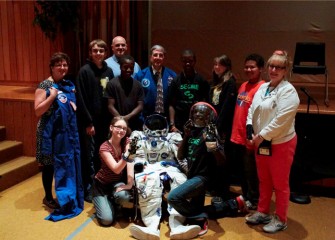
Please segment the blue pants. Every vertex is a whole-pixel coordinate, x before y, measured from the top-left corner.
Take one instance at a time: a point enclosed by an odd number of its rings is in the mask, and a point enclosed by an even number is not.
[[[205,195],[206,179],[200,176],[196,176],[190,179],[185,182],[170,192],[168,196],[168,203],[178,212],[182,215],[188,218],[207,218],[208,216],[204,211]]]
[[[94,179],[93,182],[93,197],[92,201],[96,210],[96,215],[98,220],[100,224],[104,226],[108,226],[112,224],[115,218],[118,213],[119,208],[123,207],[127,207],[132,204],[130,200],[131,196],[131,192],[127,190],[121,191],[116,193],[115,188],[122,182],[108,184],[106,185],[99,182],[98,180]]]

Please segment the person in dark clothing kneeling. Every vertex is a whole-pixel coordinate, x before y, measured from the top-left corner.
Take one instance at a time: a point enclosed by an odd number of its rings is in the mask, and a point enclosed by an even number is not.
[[[168,203],[180,213],[187,218],[190,224],[197,224],[202,228],[198,235],[201,236],[208,232],[208,216],[205,210],[204,204],[205,202],[205,193],[212,170],[216,165],[216,159],[223,159],[225,157],[216,158],[214,154],[222,154],[219,146],[219,142],[215,133],[215,126],[213,122],[217,116],[217,114],[213,107],[207,103],[203,102],[198,102],[191,107],[190,114],[190,118],[186,123],[184,127],[184,135],[183,140],[179,148],[177,157],[180,162],[180,165],[183,166],[187,176],[187,181],[170,192],[168,196]]]

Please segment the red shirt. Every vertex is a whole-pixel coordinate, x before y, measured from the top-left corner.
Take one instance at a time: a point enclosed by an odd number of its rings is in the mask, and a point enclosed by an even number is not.
[[[246,121],[248,113],[248,110],[251,105],[253,98],[255,94],[259,88],[265,81],[263,80],[256,83],[249,83],[249,81],[242,83],[238,91],[237,101],[236,101],[232,130],[231,141],[237,144],[244,145],[246,145]]]

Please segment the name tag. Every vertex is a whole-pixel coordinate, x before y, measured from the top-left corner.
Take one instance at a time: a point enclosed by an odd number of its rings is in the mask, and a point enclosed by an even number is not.
[[[259,155],[270,156],[272,155],[271,146],[271,141],[263,140],[263,142],[259,145],[258,152]]]

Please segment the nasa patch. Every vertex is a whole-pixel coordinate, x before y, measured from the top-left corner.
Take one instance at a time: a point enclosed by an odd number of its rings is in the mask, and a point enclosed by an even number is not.
[[[150,86],[150,80],[146,78],[145,78],[143,79],[142,79],[141,83],[143,87],[147,88],[148,87]]]
[[[63,104],[67,102],[67,97],[64,93],[60,92],[60,94],[59,92],[57,97],[59,101],[63,103]]]

